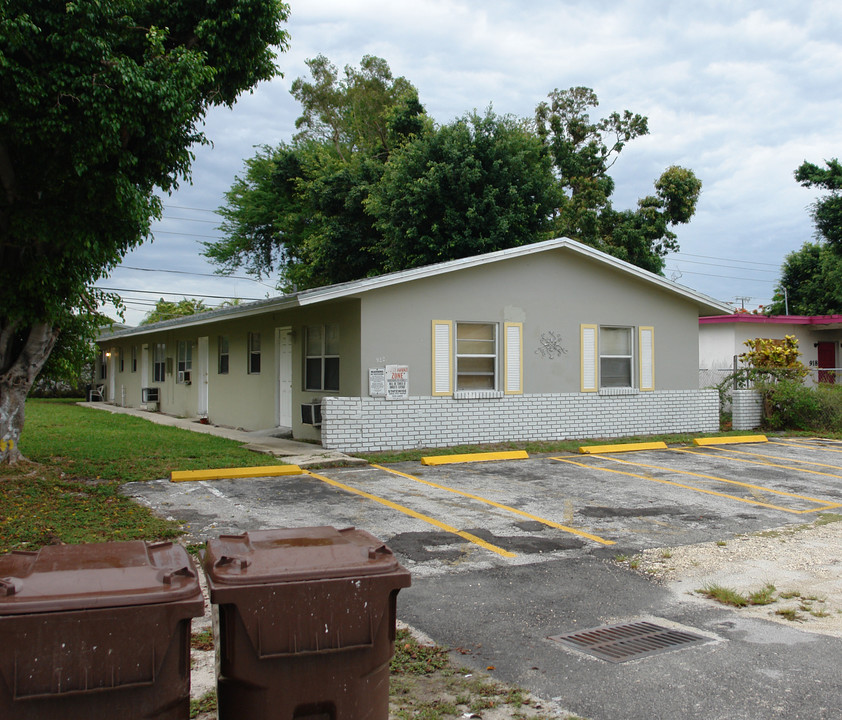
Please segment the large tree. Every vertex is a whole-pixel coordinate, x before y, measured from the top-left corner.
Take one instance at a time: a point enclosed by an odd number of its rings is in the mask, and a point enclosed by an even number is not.
[[[789,253],[785,258],[781,270],[781,277],[777,285],[772,304],[765,309],[771,314],[816,315],[842,313],[842,255],[823,242],[806,242],[799,250]]]
[[[484,115],[470,114],[408,143],[392,155],[379,182],[371,188],[365,209],[376,218],[384,260],[383,270],[397,270],[514,247],[543,239],[550,226],[550,218],[559,201],[559,193],[553,176],[551,159],[540,139],[521,121],[509,116],[499,117],[490,110]]]
[[[146,325],[155,323],[193,315],[211,310],[212,308],[208,306],[200,299],[186,297],[179,301],[172,301],[161,298],[156,302],[154,309],[147,313],[139,324]]]
[[[536,124],[539,135],[550,149],[563,195],[553,222],[555,234],[573,238],[656,273],[662,273],[665,254],[678,249],[677,237],[670,227],[689,222],[695,211],[702,184],[691,170],[675,166],[668,167],[655,183],[655,194],[640,199],[636,210],[614,210],[611,200],[615,185],[609,171],[629,141],[649,133],[647,117],[627,111],[610,113],[606,118],[592,121],[589,110],[598,107],[598,99],[593,90],[583,87],[574,87],[563,91],[556,89],[536,108]]]
[[[290,141],[273,148],[265,147],[247,161],[244,176],[236,178],[222,209],[224,239],[205,244],[204,254],[225,273],[241,268],[259,277],[280,271],[283,290],[300,289],[355,279],[381,271],[382,261],[375,239],[374,219],[363,208],[371,185],[377,183],[391,153],[409,140],[428,131],[430,124],[418,99],[418,92],[404,77],[394,77],[387,63],[378,57],[364,56],[359,67],[345,66],[343,75],[323,56],[306,61],[312,77],[295,79],[291,91],[302,106],[302,114],[295,123],[299,131]]]
[[[18,460],[26,394],[64,328],[79,328],[72,318],[95,310],[97,298],[91,286],[148,236],[151,220],[161,214],[156,190],[167,192],[189,177],[192,144],[206,142],[198,124],[212,105],[233,105],[239,93],[276,74],[274,48],[285,49],[288,35],[281,27],[289,8],[278,0],[230,0],[218,3],[196,3],[191,0],[100,0],[96,2],[67,2],[56,0],[1,0],[0,5],[0,273],[0,463]]]
[[[825,162],[826,168],[822,168],[806,161],[795,171],[795,179],[805,187],[814,187],[827,190],[831,193],[814,202],[811,209],[818,237],[828,242],[835,251],[842,253],[842,164],[834,158]]]
[[[826,161],[826,169],[805,161],[796,170],[794,174],[796,180],[804,187],[828,189],[831,193],[815,201],[810,208],[816,231],[816,242],[805,242],[801,248],[788,254],[785,258],[781,270],[781,277],[776,287],[773,301],[767,309],[772,315],[785,313],[807,315],[832,314],[842,312],[842,165],[836,158]]]
[[[588,111],[599,104],[592,90],[580,88],[551,92],[549,101],[539,104],[534,122],[475,112],[438,127],[425,115],[414,88],[403,78],[394,79],[385,60],[366,56],[358,69],[348,66],[343,76],[321,55],[307,62],[313,79],[296,79],[291,90],[304,109],[291,142],[264,149],[246,163],[246,175],[236,178],[222,213],[224,238],[206,245],[205,254],[226,273],[241,268],[260,276],[281,270],[283,290],[318,286],[519,245],[561,235],[572,237],[653,272],[662,272],[665,254],[678,248],[673,226],[691,220],[702,184],[689,169],[671,166],[655,181],[655,193],[642,198],[634,210],[615,210],[610,202],[615,184],[608,172],[627,142],[648,132],[647,118],[624,111],[593,122]]]

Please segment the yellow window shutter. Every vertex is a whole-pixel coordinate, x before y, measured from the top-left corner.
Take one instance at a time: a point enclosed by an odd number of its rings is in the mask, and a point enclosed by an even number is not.
[[[594,392],[598,391],[598,375],[597,371],[598,361],[598,355],[597,338],[598,326],[591,324],[581,324],[580,329],[581,363],[581,370],[580,375],[582,392]]]
[[[639,389],[642,391],[650,391],[654,390],[654,328],[650,326],[641,326],[639,329],[639,339],[640,357],[639,362],[640,372]]]
[[[504,326],[504,394],[523,394],[523,363],[522,340],[523,327],[522,323],[506,322]]]
[[[453,394],[453,384],[452,375],[453,361],[452,338],[452,321],[434,320],[432,324],[432,396],[444,396]]]

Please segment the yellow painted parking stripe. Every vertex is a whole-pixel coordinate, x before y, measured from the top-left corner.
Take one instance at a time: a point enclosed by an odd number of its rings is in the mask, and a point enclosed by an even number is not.
[[[667,449],[666,443],[660,441],[656,442],[648,442],[604,445],[582,446],[579,447],[579,453],[584,454],[598,454],[618,452],[625,452],[643,450],[648,450]]]
[[[465,532],[412,509],[356,488],[344,484],[310,471],[303,471],[307,474],[336,488],[361,496],[410,516],[428,523],[445,531],[459,536],[468,541],[504,557],[515,558],[516,554],[492,544],[470,533]]]
[[[302,469],[296,465],[280,465],[276,466],[261,466],[237,468],[228,468],[188,471],[172,471],[170,481],[175,482],[197,481],[227,479],[236,479],[256,477],[270,477],[302,474]]]
[[[749,436],[727,436],[721,437],[699,438],[694,439],[694,445],[701,446],[710,446],[732,444],[755,443],[764,443],[768,441],[765,435],[751,435]]]
[[[677,470],[673,468],[632,462],[609,457],[605,460],[651,469],[661,470],[676,473],[680,475],[686,475],[744,487],[750,490],[765,492],[815,503],[825,507],[837,507],[841,505],[837,503],[832,504],[825,500],[774,489],[765,486],[761,486],[711,475],[684,470]],[[675,451],[703,455],[689,450],[677,449]],[[794,511],[799,513],[814,512],[814,510]]]
[[[838,453],[842,453],[842,449],[835,449],[827,447],[823,445],[793,442],[778,442],[774,441],[769,443],[786,447],[794,447],[805,448],[825,452]],[[827,440],[823,442],[831,442],[834,444],[842,444],[835,441]]]
[[[604,545],[612,545],[616,542],[570,527],[555,522],[497,502],[489,499],[453,488],[428,481],[387,467],[373,464],[372,467],[394,474],[431,487],[460,495],[478,501],[541,523],[548,526],[591,540]]]
[[[804,465],[812,465],[818,467],[829,468],[842,471],[842,467],[810,461],[795,459],[785,458],[778,456],[737,450],[730,448],[711,448],[722,454],[722,457],[738,462],[750,463],[765,466],[791,470],[834,478],[835,479],[842,479],[842,475],[813,470],[805,468],[747,459],[731,457],[722,453],[732,453],[770,459],[783,460]],[[700,453],[689,450],[679,448],[675,448],[675,452],[684,452],[689,454],[704,455],[707,453]]]
[[[631,472],[618,470],[611,468],[597,467],[591,463],[583,463],[560,457],[554,457],[550,459],[589,469],[595,469],[610,473],[621,474],[645,480],[690,490],[701,493],[734,500],[748,504],[765,507],[793,514],[803,514],[821,511],[841,506],[840,504],[830,504],[814,509],[801,511],[758,501],[746,499],[728,494],[662,479]],[[604,459],[618,462],[625,462],[610,458]],[[722,480],[718,478],[710,478],[716,480]],[[676,471],[668,468],[666,469],[675,472]],[[738,483],[734,481],[725,481]]]
[[[483,462],[501,460],[528,459],[528,452],[522,450],[518,451],[506,451],[447,455],[421,457],[421,464],[431,466],[460,463],[477,462]]]

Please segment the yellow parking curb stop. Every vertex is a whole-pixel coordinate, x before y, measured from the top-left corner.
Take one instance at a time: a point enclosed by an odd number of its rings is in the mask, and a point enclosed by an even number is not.
[[[426,465],[440,465],[457,463],[478,462],[501,460],[528,459],[528,453],[525,451],[503,451],[499,452],[475,453],[464,454],[421,457],[421,464]]]
[[[667,445],[661,441],[649,442],[585,446],[580,446],[579,453],[584,454],[598,454],[644,450],[654,450],[667,449]]]
[[[261,466],[237,468],[228,468],[188,471],[172,471],[170,481],[178,482],[226,479],[237,479],[255,477],[270,477],[302,474],[303,470],[298,465],[281,465],[277,466]]]
[[[748,435],[746,436],[731,436],[723,437],[697,438],[693,440],[695,446],[709,446],[730,444],[757,443],[768,442],[766,435]]]

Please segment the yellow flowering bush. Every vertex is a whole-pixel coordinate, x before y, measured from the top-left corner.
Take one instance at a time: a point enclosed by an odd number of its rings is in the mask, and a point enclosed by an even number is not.
[[[798,348],[798,339],[792,335],[787,335],[782,339],[758,338],[747,340],[743,343],[750,349],[738,357],[741,361],[756,370],[767,371],[776,376],[782,375],[789,379],[802,378],[807,375],[808,369],[798,358],[802,355]],[[782,373],[776,372],[780,370],[786,371]]]

